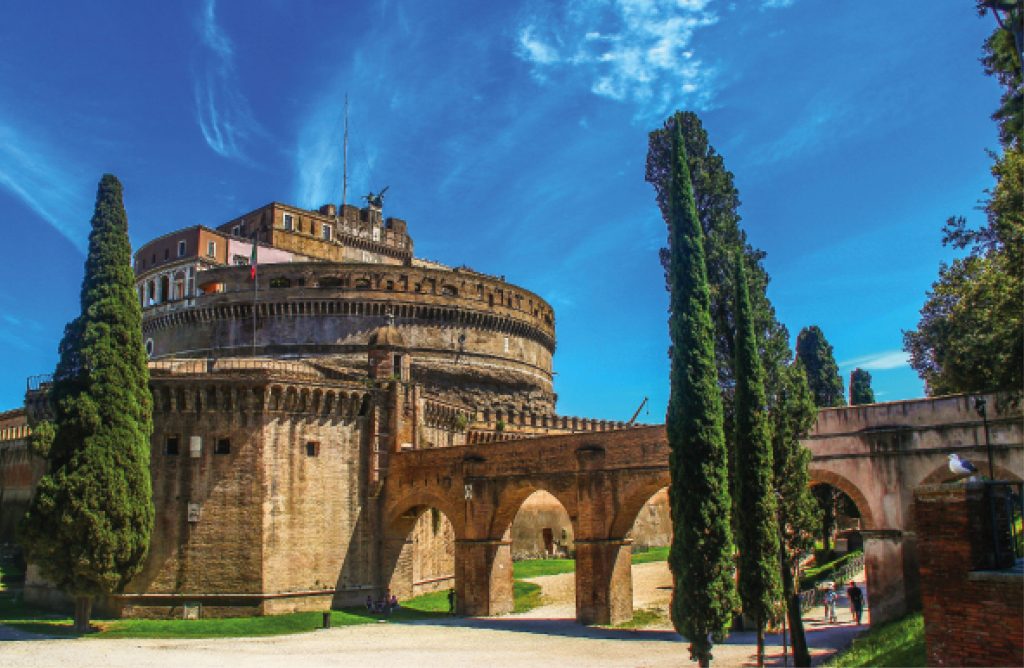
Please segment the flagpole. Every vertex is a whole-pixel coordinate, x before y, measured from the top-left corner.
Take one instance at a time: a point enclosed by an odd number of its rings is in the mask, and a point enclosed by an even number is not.
[[[349,130],[348,125],[348,96],[346,92],[345,97],[344,126],[343,145],[343,184],[341,206],[338,213],[339,217],[343,217],[343,209],[347,202],[347,161],[348,139]]]

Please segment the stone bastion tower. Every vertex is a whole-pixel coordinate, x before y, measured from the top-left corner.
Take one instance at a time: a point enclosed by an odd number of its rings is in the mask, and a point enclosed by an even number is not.
[[[390,588],[402,598],[450,586],[453,531],[445,516],[423,511],[403,545],[384,545],[380,525],[381,492],[391,452],[490,442],[537,435],[621,429],[625,424],[557,416],[551,378],[556,326],[552,307],[536,294],[494,276],[416,258],[405,220],[383,217],[380,207],[325,206],[314,212],[274,202],[215,228],[194,225],[146,242],[133,256],[154,400],[152,474],[156,522],[147,566],[122,594],[106,602],[110,612],[128,616],[207,616],[276,613],[357,604]],[[30,570],[25,597],[43,602],[57,595]],[[46,411],[39,393],[28,392],[28,413]]]

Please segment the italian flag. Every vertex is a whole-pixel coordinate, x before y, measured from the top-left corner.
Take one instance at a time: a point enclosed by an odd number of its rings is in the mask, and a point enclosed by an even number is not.
[[[257,251],[258,245],[255,231],[252,240],[252,246],[250,262],[250,280],[255,280],[257,273]]]

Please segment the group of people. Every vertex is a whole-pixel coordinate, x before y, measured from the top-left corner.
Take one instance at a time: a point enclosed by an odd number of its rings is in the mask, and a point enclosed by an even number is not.
[[[382,598],[374,600],[373,597],[368,595],[365,602],[366,607],[369,612],[376,614],[390,615],[391,612],[399,607],[399,604],[397,596],[387,591]]]
[[[863,591],[852,579],[847,586],[846,592],[850,605],[852,618],[857,625],[861,624],[864,605],[864,600]],[[839,596],[834,583],[829,586],[824,595],[825,617],[825,622],[835,623],[838,621],[836,609]]]

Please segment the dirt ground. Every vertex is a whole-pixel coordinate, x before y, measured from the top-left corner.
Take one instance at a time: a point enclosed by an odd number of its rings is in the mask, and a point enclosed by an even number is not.
[[[448,618],[408,624],[381,624],[320,630],[306,634],[265,638],[198,640],[101,640],[14,639],[14,634],[0,635],[0,666],[27,668],[73,665],[119,668],[209,668],[238,665],[253,668],[276,666],[353,666],[377,668],[443,666],[500,666],[504,668],[563,668],[575,666],[603,666],[660,667],[690,665],[686,642],[672,630],[666,621],[640,631],[583,627],[574,622],[574,575],[566,574],[535,579],[543,588],[546,604],[528,613],[492,618]],[[806,618],[808,640],[818,661],[849,643],[853,636],[866,627],[850,624],[848,609],[840,606],[840,624],[821,624],[822,609],[811,610]],[[670,578],[665,562],[633,566],[635,608],[668,607]],[[754,665],[754,633],[738,632],[714,650],[713,666]],[[781,638],[776,635],[767,637],[769,665],[782,665]]]

